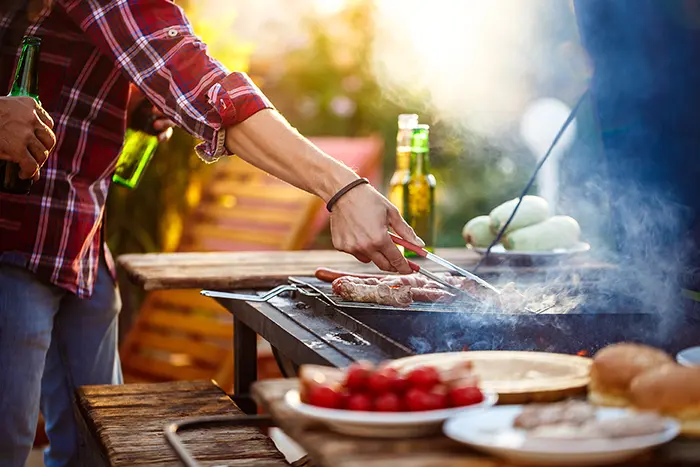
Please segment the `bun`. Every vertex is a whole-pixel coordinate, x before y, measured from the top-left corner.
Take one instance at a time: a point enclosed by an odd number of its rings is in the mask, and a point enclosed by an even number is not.
[[[700,436],[700,367],[685,367],[674,364],[667,364],[655,369],[649,370],[635,378],[630,387],[630,400],[635,408],[657,412],[663,415],[675,418],[681,423],[681,433],[692,436]]]
[[[589,401],[594,404],[605,406],[624,407],[630,405],[629,392],[630,386],[635,377],[648,370],[656,368],[673,362],[672,358],[663,351],[648,346],[629,343],[618,343],[604,348],[595,354],[591,367],[589,389]]]

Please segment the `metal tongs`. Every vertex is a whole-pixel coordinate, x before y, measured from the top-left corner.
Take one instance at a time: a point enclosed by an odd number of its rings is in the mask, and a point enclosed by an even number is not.
[[[457,266],[441,257],[407,241],[393,233],[388,232],[395,244],[400,245],[412,252],[462,276],[474,281],[484,288],[497,295],[501,295],[501,291],[486,281],[472,273],[464,269]],[[464,291],[449,283],[433,273],[423,269],[413,262],[409,262],[414,271],[418,272],[435,281],[453,290],[455,289],[464,292]]]

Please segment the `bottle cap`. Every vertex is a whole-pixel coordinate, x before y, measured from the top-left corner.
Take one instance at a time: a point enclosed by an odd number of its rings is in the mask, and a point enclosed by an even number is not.
[[[400,114],[398,118],[398,124],[400,129],[406,129],[413,128],[418,125],[419,116],[415,114]]]

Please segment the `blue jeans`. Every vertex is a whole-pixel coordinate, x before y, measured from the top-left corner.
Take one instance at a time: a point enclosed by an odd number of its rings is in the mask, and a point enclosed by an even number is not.
[[[50,445],[45,454],[46,467],[68,466],[76,463],[80,444],[73,407],[76,388],[83,385],[118,384],[122,382],[121,368],[117,350],[118,316],[121,304],[117,290],[105,263],[101,261],[93,296],[89,299],[82,299],[60,288],[38,280],[28,270],[0,263],[0,467],[23,467],[32,448],[39,412],[43,414]]]

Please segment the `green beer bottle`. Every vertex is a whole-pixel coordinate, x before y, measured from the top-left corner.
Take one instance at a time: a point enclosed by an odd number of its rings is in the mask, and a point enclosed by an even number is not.
[[[38,67],[41,39],[36,37],[27,36],[23,38],[21,54],[16,68],[14,81],[9,96],[24,96],[31,97],[41,105],[38,94]],[[20,167],[17,163],[2,160],[0,163],[0,192],[16,194],[29,194],[33,183],[32,179],[22,179],[19,177]]]
[[[423,239],[426,244],[425,250],[434,252],[436,238],[435,197],[436,179],[431,173],[429,155],[429,125],[417,125],[412,131],[409,175],[403,180],[404,204],[403,215],[408,224],[413,228],[418,236]],[[405,250],[404,255],[408,257],[415,256],[415,253]]]
[[[137,107],[132,116],[131,127],[127,129],[123,146],[113,177],[113,181],[132,190],[138,185],[144,172],[158,147],[158,132],[152,127],[157,117],[153,112],[152,104],[145,98],[142,103]]]

